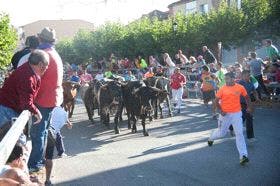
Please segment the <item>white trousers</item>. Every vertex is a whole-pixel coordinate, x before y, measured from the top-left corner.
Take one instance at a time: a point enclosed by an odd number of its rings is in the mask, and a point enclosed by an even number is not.
[[[224,116],[220,115],[218,121],[218,129],[215,129],[212,133],[209,139],[211,141],[212,141],[219,138],[224,137],[227,133],[229,129],[230,124],[231,125],[233,126],[236,138],[236,145],[239,152],[239,155],[241,159],[243,155],[248,156],[247,149],[243,133],[242,113],[241,111],[239,112],[232,113],[228,113]]]
[[[172,89],[172,102],[177,104],[177,108],[180,109],[182,101],[183,91],[183,87],[182,87],[178,89]]]

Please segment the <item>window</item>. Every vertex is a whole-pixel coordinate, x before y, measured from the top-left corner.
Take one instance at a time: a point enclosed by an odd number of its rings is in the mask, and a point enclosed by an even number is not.
[[[186,14],[189,14],[197,12],[196,11],[196,1],[191,1],[193,2],[186,3]]]
[[[208,13],[209,10],[208,5],[209,4],[203,4],[201,5],[200,6],[200,12],[204,14],[204,13]]]

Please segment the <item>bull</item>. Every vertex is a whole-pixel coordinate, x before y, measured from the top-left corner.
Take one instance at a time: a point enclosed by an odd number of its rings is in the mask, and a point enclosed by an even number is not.
[[[97,98],[100,111],[101,121],[101,123],[105,124],[109,128],[111,108],[116,108],[116,110],[114,118],[114,125],[115,123],[114,129],[116,134],[119,134],[119,121],[121,117],[123,104],[123,97],[121,83],[117,81],[108,81],[110,82],[106,82],[106,84],[101,86],[98,92]]]
[[[158,108],[160,111],[160,118],[163,118],[163,116],[161,104],[161,102],[162,104],[165,100],[168,108],[169,116],[170,117],[174,116],[173,115],[171,109],[170,98],[169,94],[170,90],[170,80],[164,77],[152,77],[144,80],[144,82],[146,85],[147,86],[158,88],[158,89],[163,90],[157,97],[156,99],[152,100],[154,109],[154,118],[157,119],[158,117]]]
[[[132,129],[132,133],[136,133],[137,131],[136,123],[138,118],[142,119],[141,120],[142,125],[143,129],[143,133],[144,137],[149,135],[146,129],[145,124],[146,119],[148,116],[153,110],[152,104],[152,100],[155,100],[159,94],[163,93],[165,91],[152,87],[142,86],[141,82],[135,82],[128,82],[128,83],[123,89],[125,99],[124,104],[125,105],[128,117],[128,128],[131,128],[131,121],[133,122]]]
[[[63,85],[63,105],[64,109],[68,112],[68,117],[70,118],[72,117],[75,105],[75,99],[77,95],[77,90],[80,85],[69,81],[65,81],[67,82],[63,82],[62,87]]]

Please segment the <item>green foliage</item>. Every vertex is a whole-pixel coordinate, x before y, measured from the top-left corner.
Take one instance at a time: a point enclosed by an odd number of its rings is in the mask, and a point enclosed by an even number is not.
[[[206,14],[200,14],[198,13],[186,15],[179,14],[174,17],[161,21],[157,19],[152,20],[145,18],[135,21],[126,26],[119,23],[108,23],[98,28],[93,32],[80,31],[75,37],[72,42],[70,41],[61,44],[59,48],[63,56],[68,55],[68,57],[62,57],[66,60],[76,60],[77,63],[84,63],[92,59],[98,60],[104,57],[108,58],[112,52],[117,56],[133,58],[139,54],[141,54],[145,57],[152,55],[168,52],[172,56],[180,49],[194,55],[201,51],[201,45],[207,45],[211,48],[217,48],[217,42],[222,41],[224,47],[235,46],[239,46],[247,39],[252,40],[251,38],[255,36],[256,31],[265,23],[270,21],[272,23],[277,22],[279,27],[279,3],[275,0],[242,0],[242,7],[239,11],[235,6],[228,6],[224,1],[220,6],[218,10],[214,10]],[[173,25],[176,21],[177,29],[174,30]]]
[[[246,18],[244,14],[241,10],[239,10],[233,6],[228,7],[227,5],[222,3],[220,7],[217,11],[212,11],[208,14],[205,17],[206,24],[202,25],[202,30],[204,30],[204,34],[205,36],[202,41],[204,41],[205,44],[209,43],[213,48],[213,43],[215,46],[217,42],[221,41],[223,42],[223,46],[227,48],[227,47],[236,45],[240,44],[242,40],[246,35],[248,31],[246,25]]]
[[[57,50],[61,57],[64,62],[76,63],[77,65],[78,60],[78,56],[74,49],[73,45],[73,41],[70,39],[65,39],[67,40],[63,40],[59,42],[56,46],[56,50]]]
[[[0,68],[3,68],[7,66],[10,62],[10,60],[13,54],[13,52],[16,46],[17,37],[16,32],[10,25],[10,20],[8,16],[0,14]]]
[[[269,0],[243,0],[242,3],[242,10],[246,16],[246,23],[248,27],[252,30],[256,29],[267,17],[270,14],[271,8],[269,4]]]

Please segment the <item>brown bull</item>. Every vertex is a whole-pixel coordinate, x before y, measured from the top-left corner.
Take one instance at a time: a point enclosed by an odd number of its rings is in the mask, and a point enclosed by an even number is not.
[[[77,95],[77,89],[79,86],[80,85],[72,82],[66,81],[67,82],[63,82],[63,106],[65,110],[69,113],[68,116],[70,118],[72,117],[74,108],[75,106],[75,99]]]

